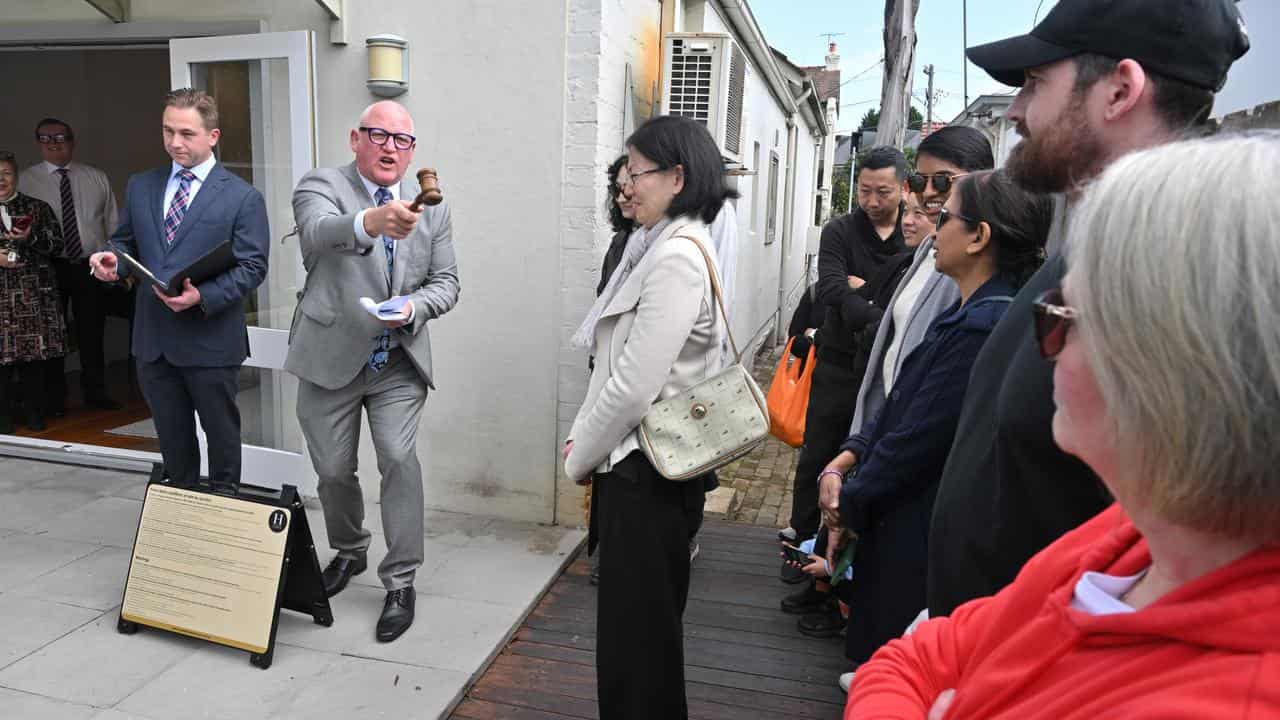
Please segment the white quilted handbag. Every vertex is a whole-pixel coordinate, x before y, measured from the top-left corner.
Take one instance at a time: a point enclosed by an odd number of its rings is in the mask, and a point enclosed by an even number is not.
[[[697,245],[708,267],[713,292],[735,356],[733,364],[717,374],[668,399],[654,403],[641,421],[638,434],[641,449],[657,471],[671,481],[684,481],[703,475],[747,454],[768,436],[770,424],[765,395],[741,363],[741,354],[730,330],[714,265],[701,241],[689,238]]]

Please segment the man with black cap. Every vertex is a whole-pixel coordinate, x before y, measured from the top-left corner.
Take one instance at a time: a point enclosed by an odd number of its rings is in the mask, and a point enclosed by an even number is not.
[[[1045,290],[1059,286],[1064,270],[1062,238],[1073,197],[1108,165],[1126,153],[1179,139],[1203,125],[1231,64],[1249,49],[1246,27],[1232,0],[1062,0],[1030,34],[968,49],[968,58],[999,81],[1022,88],[1007,114],[1023,139],[1010,156],[1007,169],[1022,186],[1034,191],[1064,194],[1047,245],[1049,259],[1020,292],[978,358],[937,498],[930,532],[928,594],[929,616],[949,615],[962,602],[993,594],[1012,581],[1028,558],[1111,503],[1098,481],[1083,463],[1057,449],[1052,436],[1052,365],[1038,354],[1029,317],[1033,300]]]

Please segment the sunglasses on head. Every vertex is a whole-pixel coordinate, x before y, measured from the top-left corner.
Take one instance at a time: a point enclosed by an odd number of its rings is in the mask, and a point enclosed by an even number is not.
[[[1065,345],[1067,334],[1078,315],[1075,309],[1066,305],[1061,288],[1055,288],[1046,291],[1039,296],[1033,304],[1033,321],[1040,354],[1046,359],[1053,360],[1061,353]]]
[[[913,173],[907,177],[908,188],[913,192],[922,193],[931,180],[934,189],[937,193],[944,194],[949,192],[958,178],[964,177],[967,173],[938,172],[931,175],[927,175],[919,173]]]

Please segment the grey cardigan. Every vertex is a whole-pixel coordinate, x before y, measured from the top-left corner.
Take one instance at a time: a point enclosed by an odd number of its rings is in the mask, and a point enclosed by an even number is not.
[[[959,288],[953,280],[936,271],[927,281],[908,316],[905,328],[893,329],[893,309],[902,290],[919,269],[923,261],[933,249],[935,237],[929,236],[917,249],[909,270],[903,276],[894,292],[876,332],[867,367],[858,394],[855,412],[849,434],[856,434],[878,414],[885,401],[883,381],[883,365],[885,353],[891,341],[890,331],[903,334],[902,346],[898,354],[895,374],[909,354],[920,344],[933,320],[960,298]]]

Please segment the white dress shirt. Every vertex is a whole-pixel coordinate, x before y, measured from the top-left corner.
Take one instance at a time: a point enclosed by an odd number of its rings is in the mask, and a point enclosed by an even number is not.
[[[106,174],[97,168],[72,161],[66,167],[75,209],[77,227],[82,249],[82,257],[104,249],[108,240],[118,224],[118,209],[115,197]],[[62,222],[61,176],[58,172],[59,167],[47,162],[41,162],[22,171],[18,186],[22,193],[43,201],[50,206],[60,226]]]
[[[400,183],[396,182],[389,186],[381,186],[365,178],[357,169],[357,174],[360,178],[370,197],[376,203],[376,191],[381,188],[391,193],[391,200],[400,200]],[[356,214],[353,223],[356,236],[382,246],[385,254],[385,247],[379,236],[371,236],[365,231],[363,220],[368,208]],[[405,323],[412,323],[416,310],[411,302],[409,306],[410,314]],[[398,241],[390,237],[391,243],[392,260],[398,247]],[[399,343],[393,333],[390,348],[398,347]]]
[[[166,216],[173,198],[176,194],[180,184],[179,173],[183,170],[190,170],[196,178],[189,183],[187,209],[190,208],[204,182],[216,163],[216,158],[211,154],[205,161],[191,168],[185,168],[177,163],[172,163],[171,172],[166,187],[161,208],[161,218]]]

